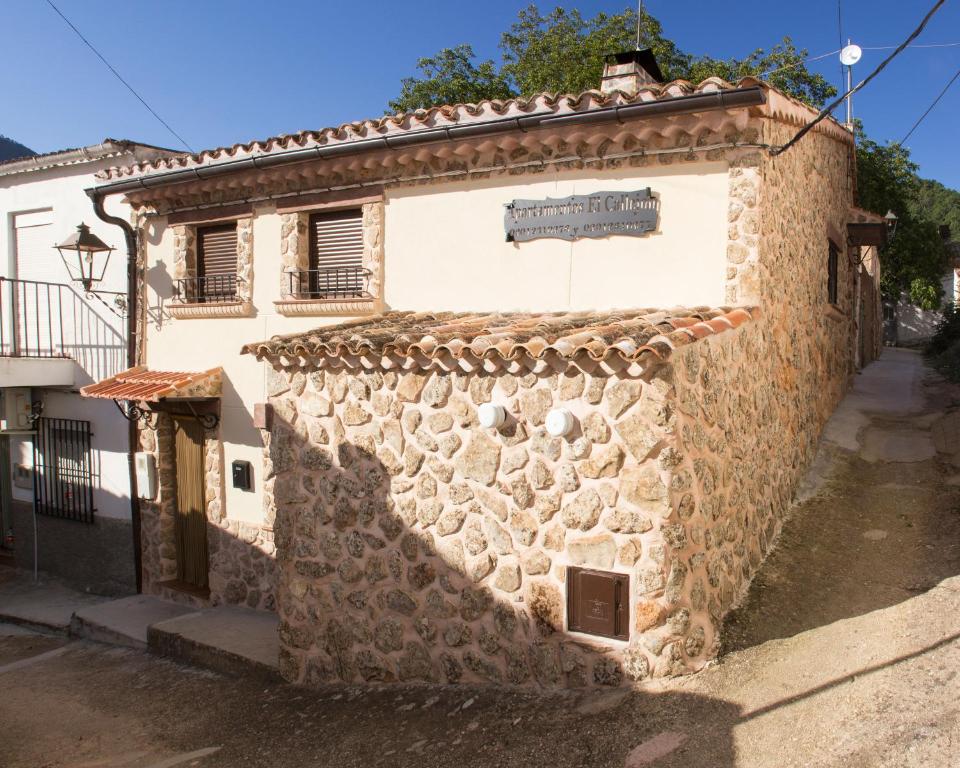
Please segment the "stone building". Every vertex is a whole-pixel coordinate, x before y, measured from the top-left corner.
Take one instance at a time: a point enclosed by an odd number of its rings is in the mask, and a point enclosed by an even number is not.
[[[878,269],[872,240],[883,227],[856,210],[852,137],[839,123],[825,119],[788,153],[771,154],[816,113],[758,80],[660,83],[648,58],[630,54],[609,63],[602,91],[437,108],[111,170],[97,194],[124,194],[137,212],[141,236],[143,366],[89,392],[135,402],[146,413],[142,447],[160,468],[154,497],[143,500],[144,582],[150,592],[203,602],[244,604],[279,612],[282,674],[291,681],[439,681],[551,686],[613,685],[697,669],[717,653],[720,619],[736,602],[774,540],[823,427],[858,367],[876,355]]]

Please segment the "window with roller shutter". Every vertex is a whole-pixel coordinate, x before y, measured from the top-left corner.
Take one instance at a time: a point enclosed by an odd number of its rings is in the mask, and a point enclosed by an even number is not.
[[[197,275],[190,300],[198,302],[225,302],[237,300],[237,231],[236,222],[227,224],[197,228]],[[188,296],[190,296],[190,286],[188,286]]]
[[[359,298],[366,295],[367,272],[363,267],[363,240],[362,213],[360,209],[318,213],[311,216],[309,222],[309,232],[308,271],[299,273],[299,283],[295,292],[302,298]]]

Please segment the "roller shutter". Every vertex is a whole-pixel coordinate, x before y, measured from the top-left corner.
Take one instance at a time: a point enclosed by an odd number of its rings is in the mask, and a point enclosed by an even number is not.
[[[365,282],[363,271],[363,234],[361,209],[317,213],[310,218],[310,247],[309,251],[310,293],[319,297],[339,297],[360,296],[364,292]]]
[[[237,231],[235,223],[198,228],[197,272],[199,280],[199,291],[201,299],[209,301],[223,301],[233,299],[236,294],[237,260]]]

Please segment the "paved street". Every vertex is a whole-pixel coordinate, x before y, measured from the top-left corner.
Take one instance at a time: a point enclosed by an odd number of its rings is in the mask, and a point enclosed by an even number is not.
[[[408,688],[306,690],[235,679],[182,666],[138,651],[41,635],[9,626],[0,628],[0,721],[4,727],[0,763],[8,768],[223,766],[628,766],[781,767],[790,766],[956,766],[960,749],[960,480],[956,391],[926,374],[917,353],[887,349],[882,360],[863,372],[829,428],[818,465],[775,550],[764,566],[740,609],[728,619],[724,658],[700,674],[631,692],[534,694],[484,690]]]

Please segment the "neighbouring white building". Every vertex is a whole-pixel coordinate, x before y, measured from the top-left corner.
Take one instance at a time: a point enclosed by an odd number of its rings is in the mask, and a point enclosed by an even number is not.
[[[153,160],[171,152],[138,143],[108,139],[97,145],[0,162],[0,394],[3,409],[0,425],[0,517],[4,555],[20,567],[32,570],[36,553],[39,570],[64,578],[86,590],[107,593],[132,592],[136,586],[131,519],[127,422],[111,403],[79,397],[79,387],[126,368],[126,250],[121,229],[98,220],[85,190],[96,183],[95,174],[118,163]],[[102,278],[89,293],[72,279],[56,246],[83,224],[115,250],[111,255]],[[128,220],[130,207],[114,199],[108,212]]]
[[[948,253],[948,266],[941,280],[941,308],[936,310],[925,310],[912,303],[908,292],[904,292],[895,306],[891,304],[887,310],[888,343],[906,346],[923,345],[931,339],[943,317],[942,309],[949,304],[956,304],[960,297],[960,242],[950,241],[944,243]],[[941,231],[942,236],[949,239],[949,230]]]

